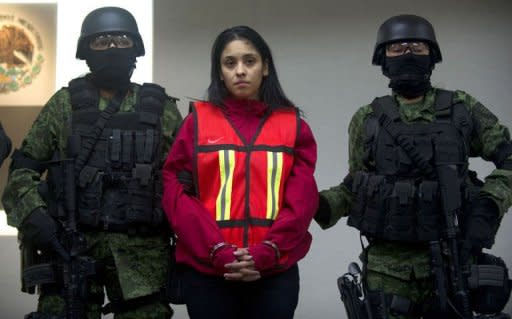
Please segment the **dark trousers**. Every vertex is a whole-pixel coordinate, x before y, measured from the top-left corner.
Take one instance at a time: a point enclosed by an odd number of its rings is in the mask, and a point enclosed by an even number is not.
[[[191,319],[283,319],[293,318],[298,303],[299,283],[299,275],[298,266],[296,265],[282,273],[262,278],[253,282],[239,282],[227,281],[222,277],[204,275],[188,267],[183,274],[183,283],[185,300],[188,313]]]

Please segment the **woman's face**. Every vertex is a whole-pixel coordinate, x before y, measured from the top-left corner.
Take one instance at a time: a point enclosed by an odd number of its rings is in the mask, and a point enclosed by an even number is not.
[[[243,39],[236,39],[227,44],[222,52],[220,60],[221,68],[221,78],[231,96],[237,99],[258,99],[261,84],[264,77],[268,75],[268,67],[266,62],[262,60],[261,56],[251,43],[247,40]]]

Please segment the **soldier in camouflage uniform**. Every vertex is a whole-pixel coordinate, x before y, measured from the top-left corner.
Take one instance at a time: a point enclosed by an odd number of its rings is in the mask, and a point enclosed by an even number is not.
[[[115,7],[103,7],[90,12],[83,22],[77,48],[77,58],[86,60],[91,73],[70,82],[69,87],[61,88],[44,106],[21,146],[14,154],[8,182],[2,198],[9,224],[20,230],[21,245],[34,247],[51,257],[58,270],[59,260],[54,252],[63,249],[58,240],[63,218],[59,210],[53,209],[61,199],[51,191],[63,186],[56,173],[53,177],[52,167],[70,154],[69,148],[77,149],[75,166],[86,147],[93,147],[85,158],[83,168],[76,176],[78,230],[85,235],[86,245],[84,253],[96,261],[97,273],[89,279],[83,318],[100,318],[101,311],[114,313],[114,318],[171,318],[173,311],[161,297],[159,291],[165,282],[169,257],[169,232],[165,218],[160,207],[161,195],[160,169],[178,126],[182,119],[176,105],[176,99],[168,96],[163,88],[154,84],[139,85],[129,82],[138,56],[144,55],[144,46],[134,18],[128,11]],[[37,284],[40,288],[38,311],[30,314],[26,318],[69,318],[69,306],[63,295],[62,283],[57,280],[47,282],[47,278],[22,278],[25,286]],[[49,201],[42,196],[45,188],[41,176],[48,167]],[[109,117],[102,130],[98,130],[99,117]],[[111,304],[104,308],[104,287]],[[113,105],[112,115],[106,115],[105,110]],[[95,130],[100,133],[97,139],[92,138]]]
[[[431,87],[430,76],[435,64],[441,61],[441,53],[431,24],[420,16],[400,15],[388,19],[379,29],[372,64],[381,66],[384,75],[389,78],[392,95],[376,99],[372,104],[361,107],[352,118],[349,127],[349,173],[341,184],[320,192],[320,205],[315,219],[323,229],[333,226],[341,217],[348,216],[348,224],[359,229],[370,241],[361,256],[363,263],[363,284],[368,292],[374,318],[412,318],[427,317],[436,311],[433,299],[434,281],[431,274],[431,253],[428,242],[440,239],[444,222],[441,211],[439,184],[436,175],[436,165],[441,165],[436,158],[448,154],[452,159],[462,191],[454,195],[463,203],[474,202],[461,208],[459,216],[460,237],[465,244],[460,251],[462,260],[468,260],[470,254],[492,246],[499,222],[512,203],[512,148],[509,132],[488,109],[465,91],[447,91]],[[479,189],[475,175],[468,170],[468,158],[478,156],[497,165]],[[412,306],[407,309],[393,309],[392,304],[394,296],[406,298]]]
[[[3,162],[7,157],[10,153],[12,145],[10,139],[5,132],[3,127],[0,122],[0,166],[1,166]]]

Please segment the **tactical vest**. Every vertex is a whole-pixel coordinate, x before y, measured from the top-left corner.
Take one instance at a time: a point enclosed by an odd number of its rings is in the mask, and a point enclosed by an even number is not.
[[[466,106],[461,103],[453,104],[453,92],[438,90],[435,102],[435,119],[429,123],[413,123],[407,124],[401,121],[395,100],[390,96],[376,98],[371,105],[373,112],[364,122],[364,162],[369,171],[359,171],[355,173],[352,188],[355,200],[348,219],[347,224],[356,228],[368,237],[393,241],[427,241],[440,239],[443,234],[443,218],[441,189],[436,168],[440,165],[450,165],[456,168],[456,183],[460,184],[460,191],[447,197],[453,196],[461,203],[468,203],[477,192],[468,181],[468,161],[470,138],[473,130],[471,117]],[[458,213],[465,211],[462,206]]]
[[[195,146],[196,178],[199,198],[218,225],[226,241],[241,247],[245,247],[262,242],[270,227],[279,214],[283,203],[284,188],[294,162],[294,149],[299,127],[299,116],[294,109],[280,109],[267,113],[262,120],[252,141],[246,141],[236,130],[218,107],[206,102],[195,102],[193,109],[196,123]]]
[[[77,174],[78,222],[83,228],[88,228],[133,233],[147,233],[154,232],[156,227],[162,226],[164,219],[160,206],[161,192],[160,170],[162,133],[161,120],[166,97],[165,90],[158,85],[146,83],[140,87],[137,100],[133,112],[115,112],[106,124],[98,139],[94,142],[91,132],[96,129],[95,124],[102,111],[98,110],[99,92],[91,83],[83,78],[78,78],[69,83],[72,107],[71,131],[73,147],[79,151],[92,144],[93,148],[82,170]]]

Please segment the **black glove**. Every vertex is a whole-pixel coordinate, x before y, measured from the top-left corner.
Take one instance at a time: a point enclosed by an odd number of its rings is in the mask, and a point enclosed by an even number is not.
[[[196,195],[194,183],[192,174],[188,171],[182,170],[177,173],[177,177],[178,181],[182,184],[184,192],[189,195],[192,196]]]
[[[328,201],[320,192],[319,197],[319,204],[318,209],[314,217],[314,219],[317,223],[323,227],[323,225],[328,225],[331,219],[331,209]],[[349,172],[344,178],[342,183],[348,190],[352,191],[353,179],[352,175]]]
[[[70,261],[70,256],[59,241],[57,237],[58,228],[54,219],[47,213],[46,209],[39,207],[34,210],[26,217],[21,226],[22,241],[43,249],[50,248],[65,260]]]
[[[329,223],[331,216],[331,212],[330,207],[328,201],[323,195],[319,194],[319,202],[318,209],[314,217],[315,221],[320,225],[326,225]]]
[[[49,247],[54,239],[57,239],[57,225],[54,219],[47,213],[46,209],[39,207],[32,211],[24,220],[21,227],[21,232],[24,243],[25,242],[41,248]]]
[[[1,166],[3,162],[9,155],[11,151],[12,145],[10,138],[7,136],[1,124],[0,125],[0,166]]]
[[[488,198],[480,198],[473,205],[467,218],[464,229],[464,241],[461,248],[461,258],[463,262],[467,261],[470,255],[480,253],[483,248],[491,248],[494,243],[494,238],[499,225],[499,210],[497,204],[492,200]]]

